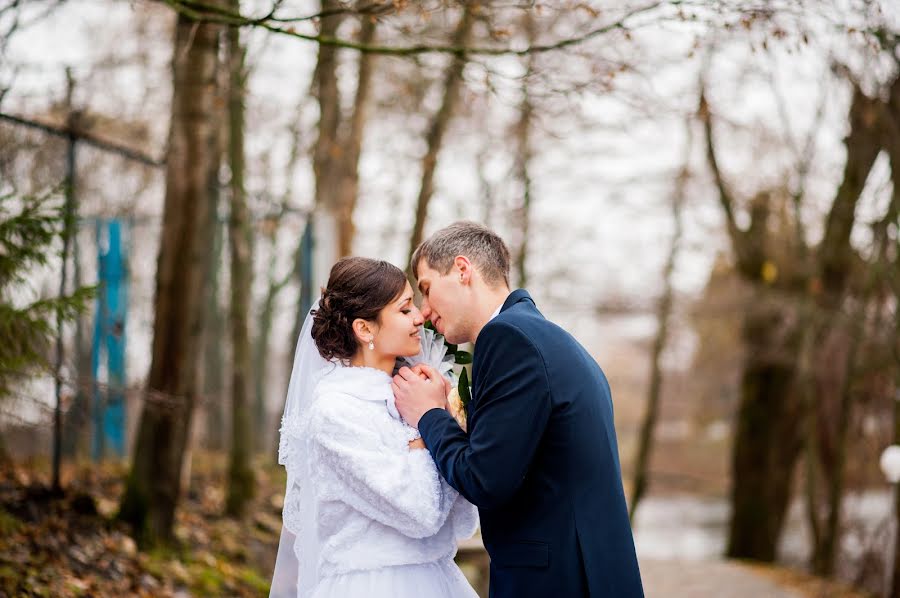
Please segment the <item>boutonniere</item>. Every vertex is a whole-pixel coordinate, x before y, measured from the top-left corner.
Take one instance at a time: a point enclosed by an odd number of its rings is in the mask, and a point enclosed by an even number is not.
[[[449,411],[463,429],[467,430],[468,409],[471,398],[471,389],[467,370],[465,366],[472,363],[472,353],[459,349],[458,345],[447,343],[443,336],[435,331],[430,321],[425,323],[425,328],[435,332],[435,340],[443,343],[446,348],[446,355],[451,356],[454,364],[462,366],[456,385],[452,388],[448,397]]]

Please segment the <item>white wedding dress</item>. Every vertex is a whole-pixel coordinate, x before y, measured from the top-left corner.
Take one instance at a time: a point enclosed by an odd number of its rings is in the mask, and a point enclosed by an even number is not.
[[[288,470],[288,485],[283,512],[284,527],[270,596],[281,598],[478,598],[454,561],[458,540],[472,537],[478,524],[477,510],[445,482],[438,472],[428,450],[410,449],[407,442],[419,436],[416,430],[395,417],[390,376],[379,370],[330,363],[319,373],[308,401],[302,408],[290,409],[290,391],[281,432],[280,460]]]

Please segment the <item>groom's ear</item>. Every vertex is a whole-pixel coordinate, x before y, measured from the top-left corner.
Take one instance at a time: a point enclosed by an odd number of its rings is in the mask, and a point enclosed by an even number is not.
[[[464,256],[460,255],[455,258],[454,263],[459,272],[459,281],[463,284],[468,284],[471,280],[473,269],[470,260]]]

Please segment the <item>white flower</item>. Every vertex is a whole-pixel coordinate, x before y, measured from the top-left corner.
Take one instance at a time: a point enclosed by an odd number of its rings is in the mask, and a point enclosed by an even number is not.
[[[467,430],[467,420],[459,392],[457,387],[453,387],[448,396],[449,412],[459,424],[463,430]]]
[[[880,465],[881,469],[888,481],[892,484],[897,484],[900,480],[900,445],[895,444],[887,447],[880,456]]]
[[[413,367],[419,364],[425,364],[433,368],[446,378],[450,379],[452,384],[452,370],[455,360],[453,354],[447,355],[447,347],[443,336],[432,330],[419,326],[419,332],[421,339],[421,348],[418,355],[398,357],[396,366],[398,370],[402,366]]]

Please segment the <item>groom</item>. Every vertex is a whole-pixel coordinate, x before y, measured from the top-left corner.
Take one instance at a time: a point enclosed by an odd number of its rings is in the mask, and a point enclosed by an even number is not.
[[[543,317],[526,290],[508,291],[509,252],[499,235],[476,223],[458,222],[435,233],[416,250],[411,265],[423,297],[422,313],[451,344],[477,341],[472,369],[473,389],[468,415],[468,435],[445,409],[446,398],[438,373],[426,367],[427,380],[404,367],[393,380],[397,408],[408,423],[418,428],[443,477],[479,509],[483,540],[490,557],[491,598],[574,597],[636,598],[644,595],[623,491],[609,384],[596,362],[570,334]]]

